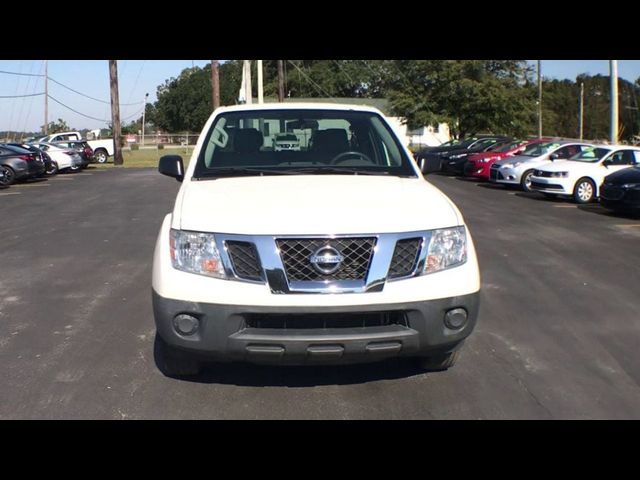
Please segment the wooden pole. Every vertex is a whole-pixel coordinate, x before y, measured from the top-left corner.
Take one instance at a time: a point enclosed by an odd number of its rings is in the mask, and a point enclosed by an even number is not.
[[[219,73],[219,64],[218,60],[212,60],[212,103],[214,112],[220,105],[220,96]]]
[[[114,150],[114,165],[119,166],[123,165],[123,159],[121,147],[121,130],[119,106],[118,79],[117,70],[117,60],[109,60],[110,81],[111,99],[112,123]]]
[[[45,118],[44,119],[44,134],[48,136],[48,62],[49,61],[45,60],[45,90],[44,101],[45,99],[44,114]]]
[[[283,60],[278,60],[277,62],[278,76],[278,101],[283,103],[284,99],[284,83],[283,64]]]

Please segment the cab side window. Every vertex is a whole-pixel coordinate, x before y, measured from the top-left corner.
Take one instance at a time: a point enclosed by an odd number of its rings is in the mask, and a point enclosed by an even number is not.
[[[569,145],[559,149],[555,152],[553,153],[557,154],[558,158],[561,159],[566,159],[571,157],[576,154],[581,152],[582,149],[577,145]]]
[[[609,159],[611,161],[611,165],[633,165],[635,162],[635,158],[633,154],[633,151],[629,150],[621,150],[623,151],[618,151],[611,155]]]

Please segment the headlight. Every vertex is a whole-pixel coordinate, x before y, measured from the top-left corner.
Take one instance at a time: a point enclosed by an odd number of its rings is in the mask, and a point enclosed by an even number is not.
[[[569,172],[550,172],[550,177],[553,178],[568,178],[569,174]]]
[[[621,185],[621,187],[627,189],[631,189],[640,188],[640,183],[629,183]]]
[[[214,235],[210,233],[204,233],[171,229],[170,234],[170,249],[172,265],[175,269],[187,272],[221,278],[226,278],[219,251],[215,242]]]
[[[467,154],[456,154],[458,155],[453,155],[448,158],[452,159],[457,159],[462,158],[467,156]]]
[[[425,274],[432,273],[454,267],[463,264],[467,258],[467,248],[465,226],[456,227],[436,230],[433,231],[429,243],[425,265],[423,273]]]

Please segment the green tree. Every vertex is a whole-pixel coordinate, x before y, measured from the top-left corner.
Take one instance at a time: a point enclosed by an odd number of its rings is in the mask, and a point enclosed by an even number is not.
[[[524,135],[532,130],[535,120],[535,89],[532,82],[532,72],[526,61],[478,60],[401,60],[387,65],[387,91],[394,113],[407,119],[409,126],[414,127],[443,122],[448,123],[453,136],[457,137],[484,132]]]
[[[48,123],[48,133],[50,134],[67,131],[71,130],[68,124],[62,119],[60,118],[56,121],[52,121]],[[44,125],[40,127],[43,132],[45,130]]]

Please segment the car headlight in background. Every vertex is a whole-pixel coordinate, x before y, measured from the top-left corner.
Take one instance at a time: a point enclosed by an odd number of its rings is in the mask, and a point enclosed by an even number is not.
[[[213,234],[171,229],[170,234],[170,250],[172,265],[175,269],[191,273],[220,278],[226,278],[221,258]]]
[[[448,158],[453,159],[459,159],[468,156],[468,154],[464,153],[466,154],[460,154],[452,155]]]
[[[640,183],[629,183],[621,185],[622,188],[627,189],[635,189],[640,188]]]
[[[434,230],[429,241],[427,255],[423,273],[428,274],[454,267],[463,264],[467,258],[467,247],[465,226],[456,227]]]

